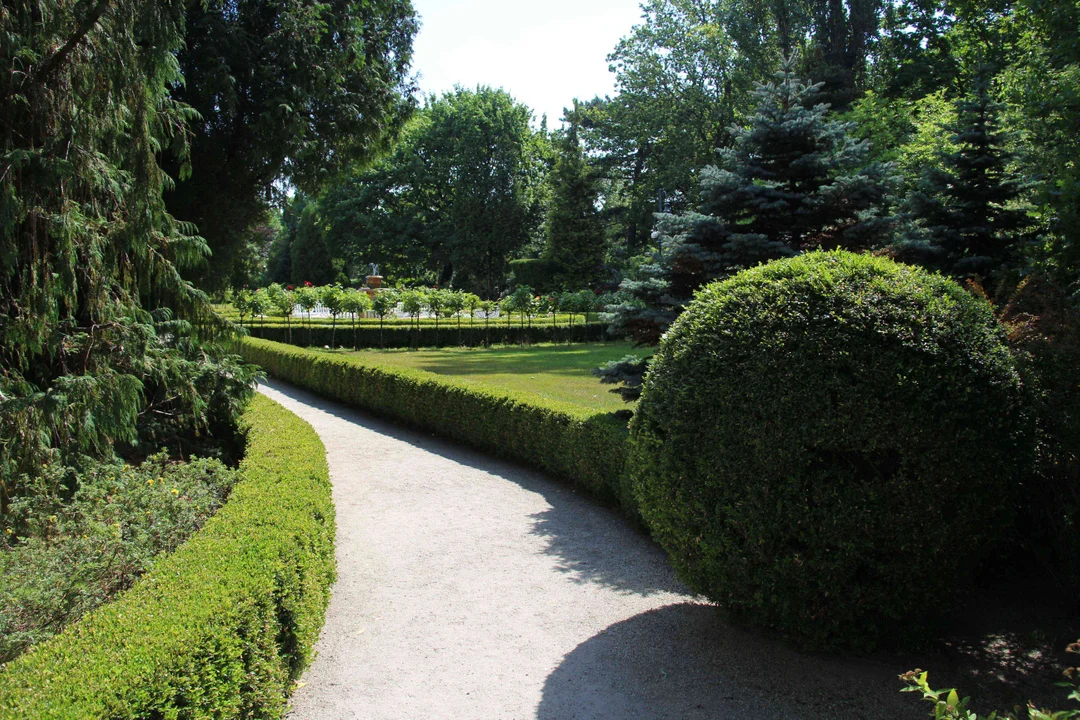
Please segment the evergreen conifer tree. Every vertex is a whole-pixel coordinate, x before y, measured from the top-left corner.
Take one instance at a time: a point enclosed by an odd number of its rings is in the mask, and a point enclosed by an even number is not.
[[[572,122],[561,144],[551,179],[553,195],[547,221],[548,251],[558,267],[555,281],[569,289],[575,289],[594,286],[601,278],[604,250],[604,231],[596,208],[597,190],[579,142],[576,122]]]
[[[6,0],[0,8],[0,51],[5,69],[0,76],[0,517],[8,511],[12,497],[74,490],[50,486],[58,477],[70,482],[94,462],[111,459],[116,446],[145,453],[166,445],[179,455],[187,454],[199,438],[221,433],[239,410],[255,372],[204,341],[231,331],[202,294],[182,280],[178,269],[203,261],[208,249],[193,227],[170,216],[161,195],[173,183],[158,164],[168,154],[186,173],[188,122],[196,116],[169,93],[182,82],[175,55],[184,46],[184,1],[46,2]],[[73,473],[45,471],[44,466],[71,469]]]
[[[643,267],[638,277],[622,284],[630,299],[610,310],[615,329],[642,344],[654,344],[698,287],[753,265],[817,248],[865,249],[880,243],[893,220],[885,214],[891,180],[890,164],[865,164],[869,145],[850,136],[850,125],[828,118],[829,106],[811,103],[822,85],[803,82],[795,76],[796,56],[784,60],[774,82],[757,86],[757,110],[748,127],[731,127],[735,146],[719,151],[719,165],[704,168],[700,174],[701,202],[697,211],[656,217],[664,255],[654,264]]]
[[[291,271],[293,284],[298,286],[306,282],[319,286],[327,285],[334,281],[336,273],[333,264],[333,260],[326,245],[318,219],[317,206],[313,203],[305,206],[300,216],[291,245]]]
[[[959,278],[1001,279],[1000,275],[1019,260],[1021,246],[1032,223],[1020,200],[1026,184],[1009,168],[1015,156],[1008,150],[1009,134],[1002,129],[1000,117],[1002,105],[993,101],[985,77],[979,77],[968,97],[958,100],[956,122],[946,129],[951,132],[955,151],[939,155],[939,165],[927,171],[907,200],[907,209],[914,221],[913,226],[899,241],[897,251],[901,258],[924,264]]]

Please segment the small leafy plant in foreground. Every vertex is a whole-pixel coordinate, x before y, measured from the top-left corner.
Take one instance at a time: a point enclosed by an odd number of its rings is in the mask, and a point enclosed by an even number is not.
[[[914,692],[922,694],[923,699],[933,704],[932,717],[936,720],[1074,720],[1080,717],[1080,709],[1053,711],[1037,708],[1031,704],[1024,708],[1016,708],[1012,711],[1000,715],[996,710],[985,716],[981,716],[969,709],[971,697],[960,698],[956,690],[951,688],[936,690],[931,689],[928,682],[928,673],[919,669],[899,675],[900,679],[908,685],[901,692]],[[1058,684],[1071,690],[1068,699],[1080,702],[1080,668],[1072,667],[1065,671],[1066,681]],[[1075,654],[1080,653],[1080,642],[1071,644],[1066,651]]]

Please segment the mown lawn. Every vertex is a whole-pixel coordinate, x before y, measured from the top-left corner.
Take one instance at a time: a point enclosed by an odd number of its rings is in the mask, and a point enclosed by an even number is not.
[[[650,354],[652,349],[635,349],[627,342],[566,345],[539,345],[522,348],[504,347],[487,349],[371,350],[343,353],[361,358],[364,362],[423,370],[443,375],[452,375],[468,382],[493,388],[532,393],[551,399],[607,411],[627,409],[628,405],[609,390],[614,386],[603,385],[590,371],[608,361],[619,359],[628,354]]]

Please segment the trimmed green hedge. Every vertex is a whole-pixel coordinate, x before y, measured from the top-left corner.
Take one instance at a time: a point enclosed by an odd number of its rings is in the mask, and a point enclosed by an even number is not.
[[[437,328],[425,321],[418,330],[402,325],[386,326],[382,331],[368,322],[355,330],[356,348],[456,347],[461,346],[478,347],[487,344],[519,344],[523,336],[528,343],[601,341],[607,325],[598,321],[585,324],[580,321],[571,327],[564,324],[553,328],[547,318],[534,318],[531,329],[527,324],[523,329],[516,319],[507,327],[505,320],[500,323],[493,319],[488,329],[481,325],[463,325],[459,333],[455,321],[446,321]],[[330,346],[332,337],[337,347],[353,347],[354,334],[350,324],[346,321],[339,323],[334,333],[329,324],[315,324],[309,329],[294,322],[291,329],[291,344],[303,347],[308,346],[321,347]],[[255,325],[245,325],[251,337],[289,344],[290,330],[282,325]]]
[[[240,352],[248,362],[256,363],[273,376],[328,398],[468,444],[501,457],[520,461],[569,480],[601,499],[618,502],[632,518],[636,515],[621,487],[626,455],[627,423],[611,414],[594,411],[524,393],[496,392],[430,372],[366,365],[360,358],[336,355],[247,337],[241,344]]]
[[[631,475],[642,513],[686,584],[720,604],[733,619],[778,630],[809,648],[870,648],[879,641],[915,634],[926,615],[949,605],[1007,526],[1018,482],[1030,466],[1033,446],[1028,399],[999,325],[989,305],[947,278],[883,258],[840,252],[815,252],[757,267],[703,288],[665,336],[650,367],[631,429]]]
[[[0,671],[0,716],[6,720],[87,719],[279,717],[295,680],[311,658],[313,645],[322,625],[334,576],[334,513],[324,447],[309,424],[268,399],[258,395],[244,415],[249,429],[247,454],[241,466],[242,477],[225,506],[201,530],[115,601],[86,616],[59,636],[28,651]]]

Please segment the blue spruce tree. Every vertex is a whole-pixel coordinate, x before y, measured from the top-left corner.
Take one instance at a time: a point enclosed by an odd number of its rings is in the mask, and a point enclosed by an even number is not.
[[[624,302],[608,309],[613,331],[633,339],[639,345],[655,345],[698,288],[751,266],[814,249],[868,249],[884,243],[894,220],[887,212],[893,170],[889,164],[865,164],[869,145],[848,135],[851,125],[829,118],[829,105],[812,102],[822,86],[799,79],[795,73],[797,57],[785,59],[773,82],[757,86],[757,109],[748,127],[733,127],[734,146],[718,151],[718,165],[704,168],[700,174],[700,204],[697,210],[677,215],[657,214],[663,252],[654,264],[644,267],[637,277],[623,282]],[[617,362],[601,372],[607,382],[624,382],[629,365]]]

